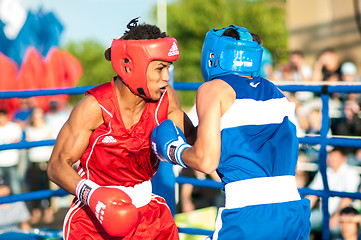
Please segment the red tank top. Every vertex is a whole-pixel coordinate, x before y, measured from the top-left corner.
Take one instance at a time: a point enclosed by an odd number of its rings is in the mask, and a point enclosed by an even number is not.
[[[120,185],[130,187],[151,179],[157,170],[160,162],[152,152],[150,142],[150,134],[154,127],[167,118],[169,102],[167,91],[158,102],[147,102],[144,110],[139,121],[129,129],[125,128],[120,112],[113,79],[113,81],[98,86],[86,92],[93,95],[98,102],[101,108],[104,121],[91,135],[89,139],[89,145],[80,160],[79,173],[81,177],[89,179],[100,185]]]

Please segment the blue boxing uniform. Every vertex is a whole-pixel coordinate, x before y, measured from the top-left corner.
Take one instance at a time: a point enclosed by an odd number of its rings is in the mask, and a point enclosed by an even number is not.
[[[295,104],[290,102],[273,83],[258,76],[263,50],[260,39],[246,29],[231,24],[228,28],[212,29],[206,34],[202,50],[201,61],[201,71],[205,82],[216,80],[216,82],[208,84],[198,90],[197,97],[197,109],[200,113],[199,130],[195,145],[200,137],[201,141],[197,148],[186,143],[181,131],[171,122],[163,122],[152,131],[152,147],[154,151],[161,160],[186,167],[188,166],[204,172],[213,171],[217,166],[217,172],[224,184],[225,196],[225,207],[218,210],[215,233],[208,238],[215,240],[308,240],[311,228],[310,219],[310,203],[308,199],[301,199],[297,188],[295,176],[299,147],[295,124]],[[209,144],[212,140],[207,141],[209,136],[217,137],[216,144]],[[230,101],[235,95],[235,100],[229,108]],[[208,135],[206,129],[210,126],[214,127],[208,130],[212,133]],[[214,152],[214,145],[222,144]],[[209,114],[203,114],[210,108]]]
[[[301,199],[296,186],[295,172],[298,156],[298,142],[294,120],[295,106],[269,81],[258,76],[251,79],[231,74],[218,77],[229,84],[236,91],[236,99],[232,106],[221,118],[221,157],[217,171],[225,186],[226,203],[224,208],[220,208],[216,221],[216,230],[210,239],[214,240],[249,239],[255,240],[308,239],[310,231],[310,204],[308,199]]]

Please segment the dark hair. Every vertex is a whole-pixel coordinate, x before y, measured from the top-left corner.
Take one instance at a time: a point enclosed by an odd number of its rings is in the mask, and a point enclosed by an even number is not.
[[[50,101],[49,106],[49,110],[53,112],[57,111],[59,106],[59,103],[56,101]]]
[[[340,215],[347,214],[357,215],[360,213],[353,207],[350,206],[348,207],[343,208],[340,212]]]
[[[336,151],[340,152],[343,156],[346,156],[345,149],[346,151],[345,147],[337,146],[336,146],[330,151],[332,152]]]
[[[251,33],[250,31],[251,36],[252,34],[253,41],[255,41],[259,43],[261,45],[262,45],[262,41],[259,35],[258,35],[254,33]]]
[[[230,28],[226,29],[223,33],[222,36],[227,36],[237,39],[235,40],[240,40],[240,38],[239,34],[236,29],[232,28]],[[259,42],[257,43],[262,44],[262,41],[260,37],[256,34],[250,32],[251,35],[253,39],[253,41]]]
[[[130,40],[149,39],[155,39],[167,37],[166,33],[161,31],[157,26],[148,24],[142,24],[138,25],[138,19],[139,17],[136,18],[131,20],[127,25],[127,28],[130,30],[125,31],[124,35],[120,38],[123,40]]]
[[[335,49],[331,47],[326,47],[328,48],[324,48],[321,52],[322,53],[328,52],[332,52],[335,53]]]
[[[319,57],[325,53],[336,53],[335,49],[330,47],[329,47],[322,49],[319,53],[317,57],[319,58]]]
[[[132,19],[127,25],[128,30],[126,30],[124,34],[120,39],[125,40],[131,40],[150,39],[155,39],[168,37],[166,33],[161,31],[157,26],[148,24],[142,24],[138,25],[138,19],[139,17]],[[104,53],[106,60],[110,61],[111,59],[111,48],[108,48]]]
[[[303,51],[299,50],[296,50],[292,51],[288,54],[291,55],[298,55],[302,57],[304,57],[304,55]]]
[[[235,40],[240,40],[240,38],[239,34],[236,29],[232,28],[228,28],[223,32],[222,36],[227,36],[237,39]]]
[[[0,114],[5,115],[9,114],[8,113],[6,109],[0,109]]]

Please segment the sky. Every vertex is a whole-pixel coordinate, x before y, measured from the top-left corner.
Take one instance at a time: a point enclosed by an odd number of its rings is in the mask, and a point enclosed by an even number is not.
[[[139,21],[152,24],[156,24],[156,20],[152,15],[152,11],[157,5],[157,0],[0,0],[0,18],[5,24],[5,31],[10,39],[15,37],[25,20],[28,9],[37,12],[41,8],[45,11],[52,11],[63,24],[64,28],[60,41],[60,45],[64,44],[69,41],[81,41],[89,39],[94,39],[106,47],[110,46],[112,39],[118,37],[122,36],[129,21],[134,18],[140,16]]]

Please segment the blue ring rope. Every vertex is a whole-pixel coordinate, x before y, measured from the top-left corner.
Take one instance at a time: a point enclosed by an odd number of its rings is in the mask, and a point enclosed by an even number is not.
[[[36,96],[61,95],[69,95],[84,94],[88,90],[96,86],[82,86],[70,88],[46,89],[21,90],[11,91],[0,91],[0,99],[13,98],[24,98]],[[312,92],[321,93],[322,91],[323,84],[315,85],[284,85],[276,85],[283,91],[295,92],[300,91],[308,91]],[[347,93],[356,92],[361,92],[361,84],[352,84],[348,85],[328,86],[328,93],[341,92]],[[187,91],[194,91],[198,89],[202,84],[201,82],[174,82],[174,87],[176,90]]]
[[[69,195],[69,193],[62,189],[59,189],[55,190],[43,190],[25,193],[16,194],[3,197],[0,197],[0,204],[16,202],[21,201],[29,201],[43,199],[52,197],[56,196],[60,196],[58,197]]]
[[[55,139],[50,139],[52,140],[31,141],[27,141],[23,140],[17,143],[5,144],[0,145],[0,151],[2,150],[17,149],[27,149],[35,147],[46,146],[53,146],[55,143]],[[327,145],[332,146],[333,146],[356,147],[361,148],[361,138],[355,137],[349,137],[346,136],[342,137],[331,137],[327,138]],[[304,144],[315,145],[319,144],[321,140],[321,136],[307,136],[299,138],[299,142]]]
[[[96,86],[82,86],[80,87],[67,88],[49,89],[40,89],[28,90],[0,91],[0,99],[15,98],[24,98],[38,96],[60,95],[72,95],[83,94],[88,90]]]

